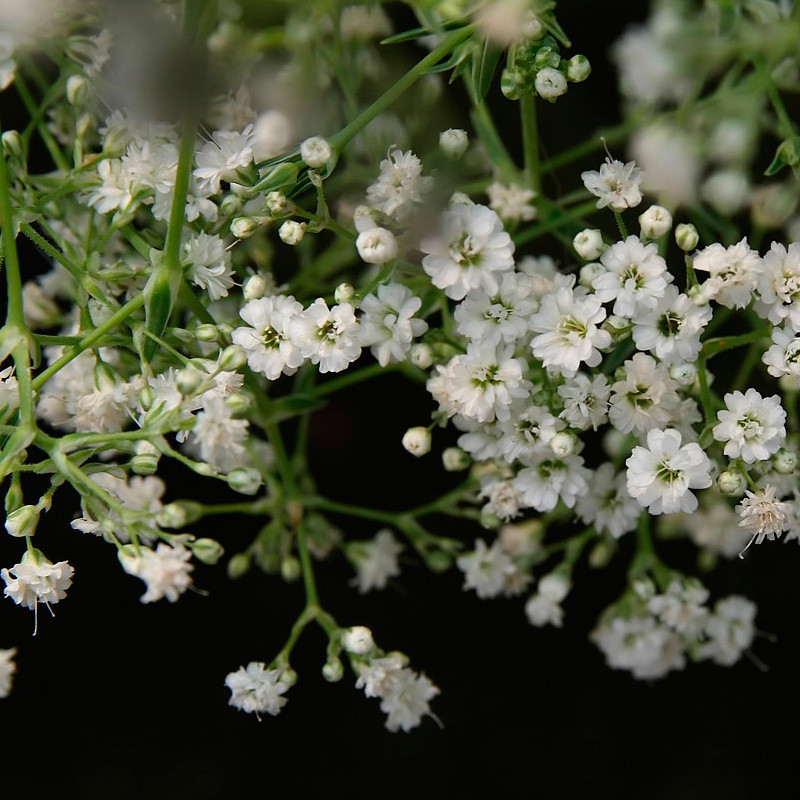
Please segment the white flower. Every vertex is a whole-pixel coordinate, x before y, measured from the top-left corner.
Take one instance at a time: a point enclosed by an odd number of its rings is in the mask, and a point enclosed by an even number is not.
[[[457,129],[451,128],[439,133],[439,146],[442,151],[448,158],[457,159],[461,157],[466,151],[469,145],[469,140],[467,132],[462,129]]]
[[[18,407],[19,396],[18,383],[14,373],[14,366],[12,365],[0,371],[0,412],[9,412]]]
[[[624,473],[616,473],[613,464],[606,462],[593,471],[587,491],[578,496],[575,508],[578,515],[585,524],[592,524],[598,533],[606,531],[612,536],[617,539],[626,533],[635,530],[641,509],[638,503],[628,494],[626,477]]]
[[[329,309],[324,299],[319,298],[300,314],[289,321],[289,335],[304,358],[309,358],[314,364],[318,364],[321,373],[342,371],[361,354],[361,329],[356,319],[353,306],[349,303],[341,303]]]
[[[485,484],[482,488],[479,497],[488,499],[482,510],[484,514],[496,516],[502,520],[507,521],[517,516],[524,505],[523,499],[519,489],[513,480],[495,480]]]
[[[693,442],[681,446],[681,434],[672,428],[664,431],[650,430],[647,434],[647,447],[638,446],[634,448],[630,457],[626,460],[628,493],[653,515],[678,511],[693,512],[697,507],[697,497],[689,490],[706,488],[712,484],[710,460],[697,443]]]
[[[712,659],[715,663],[725,666],[733,665],[750,645],[755,635],[754,621],[757,607],[749,600],[743,597],[734,595],[720,600],[716,603],[713,613],[706,622],[705,631],[710,640],[701,649],[701,656]]]
[[[762,272],[762,260],[756,251],[752,250],[744,237],[739,243],[726,248],[717,242],[698,252],[692,260],[694,271],[709,272],[709,277],[702,285],[702,296],[706,299],[713,299],[727,308],[744,308],[750,303]]]
[[[561,420],[553,416],[546,407],[531,404],[530,399],[526,397],[517,402],[512,408],[512,415],[510,419],[500,423],[499,428],[504,434],[498,445],[499,454],[510,463],[517,460],[527,463],[541,454],[548,455],[552,454],[551,445],[554,438],[566,425]]]
[[[553,102],[567,91],[567,81],[565,75],[558,70],[552,67],[545,67],[537,72],[534,83],[537,92],[543,99]]]
[[[429,701],[441,691],[424,674],[419,674],[409,669],[402,669],[396,673],[388,689],[381,697],[380,709],[388,715],[384,726],[392,733],[402,729],[405,733],[418,726],[424,716],[430,714]]]
[[[247,461],[246,444],[248,420],[234,418],[230,408],[220,395],[208,400],[195,418],[195,423],[191,433],[191,442],[199,446],[201,460],[223,472],[228,472],[237,467],[245,465]]]
[[[194,567],[189,561],[191,557],[191,551],[180,545],[172,547],[162,542],[154,549],[129,545],[124,549],[119,551],[119,558],[124,570],[130,574],[140,578],[147,586],[146,592],[139,598],[142,603],[153,602],[165,597],[170,602],[175,602],[179,597],[192,583],[190,574]]]
[[[377,226],[360,232],[356,240],[356,247],[362,260],[370,264],[383,264],[395,258],[398,253],[398,243],[393,233],[387,229]]]
[[[402,283],[381,284],[377,289],[377,295],[371,293],[365,296],[360,305],[363,315],[361,319],[362,331],[361,342],[364,347],[369,346],[373,355],[382,367],[393,361],[398,362],[406,358],[413,339],[425,333],[429,325],[423,320],[414,318],[414,314],[421,308],[421,299],[415,296]]]
[[[38,549],[30,549],[25,552],[20,562],[9,569],[2,569],[0,575],[6,584],[4,595],[10,598],[17,604],[35,610],[38,603],[42,602],[49,606],[58,602],[66,596],[66,591],[71,585],[74,571],[67,561],[61,561],[53,564]]]
[[[744,531],[737,527],[738,519],[734,510],[726,503],[716,502],[706,509],[698,509],[683,518],[683,523],[690,538],[698,546],[719,554],[727,558],[732,558],[741,552],[751,537]]]
[[[278,714],[288,700],[282,696],[290,687],[290,683],[283,680],[282,671],[275,669],[269,670],[263,662],[251,662],[245,667],[240,667],[237,671],[229,673],[225,679],[225,686],[233,693],[228,704],[249,713],[267,713],[273,716]]]
[[[342,646],[346,652],[358,655],[366,655],[375,648],[375,644],[371,630],[364,626],[353,626],[342,631],[341,638]]]
[[[348,547],[348,555],[356,569],[356,578],[350,583],[358,587],[358,591],[362,594],[373,589],[385,589],[388,581],[400,574],[400,567],[397,562],[397,558],[403,551],[403,546],[394,537],[387,527],[376,534],[372,541],[354,543]]]
[[[781,377],[785,375],[790,375],[800,384],[800,334],[796,334],[787,326],[773,328],[771,337],[774,344],[762,355],[762,360],[767,366],[767,372],[775,377]]]
[[[787,528],[789,522],[788,517],[789,505],[777,499],[774,485],[768,485],[765,489],[760,489],[755,492],[747,491],[746,496],[736,507],[740,518],[738,524],[752,535],[751,542],[759,544],[766,538],[770,540],[780,537],[781,533]]]
[[[464,590],[474,589],[480,598],[489,598],[497,596],[503,591],[508,577],[516,571],[511,559],[501,546],[499,540],[495,541],[489,549],[483,539],[476,539],[474,551],[460,556],[456,560],[457,566],[465,573]]]
[[[188,273],[194,284],[207,291],[210,299],[214,301],[226,296],[229,290],[234,284],[229,253],[224,244],[223,240],[216,236],[201,232],[191,236],[184,246],[183,264],[188,266]]]
[[[506,185],[494,182],[487,187],[486,192],[491,208],[505,221],[509,222],[528,221],[535,219],[537,212],[535,207],[531,204],[536,195],[533,190],[521,187],[514,183]]]
[[[413,152],[393,149],[380,164],[380,174],[377,180],[368,187],[366,196],[367,202],[371,207],[402,223],[406,221],[413,211],[415,206],[420,205],[433,185],[433,178],[422,175],[422,165],[419,159]]]
[[[422,260],[423,268],[437,288],[443,289],[448,297],[457,300],[463,299],[471,290],[482,289],[493,296],[499,290],[498,273],[508,272],[514,268],[513,252],[514,246],[508,233],[504,231],[499,217],[491,208],[479,205],[457,205],[445,211],[440,218],[438,233],[421,240],[420,249],[426,254]]]
[[[712,311],[709,305],[699,306],[692,302],[688,296],[679,292],[675,286],[670,285],[665,288],[663,296],[655,301],[653,308],[641,308],[633,316],[632,336],[638,350],[650,350],[664,364],[673,364],[683,362],[693,363],[701,351],[700,336],[712,317]]]
[[[545,367],[552,367],[568,378],[575,375],[582,362],[591,367],[598,366],[602,358],[600,351],[612,343],[611,334],[599,327],[607,315],[600,300],[593,296],[578,297],[572,289],[563,287],[545,297],[538,312],[531,317],[530,328],[539,334],[532,339],[531,346],[534,356],[540,359]]]
[[[670,671],[683,669],[685,662],[683,643],[678,635],[665,625],[658,623],[653,616],[644,616],[622,617],[616,616],[601,623],[592,633],[590,637],[605,655],[608,666],[617,669],[629,670],[636,679],[646,680],[661,678]]]
[[[12,677],[16,670],[16,665],[13,659],[17,651],[15,647],[10,649],[0,649],[0,698],[4,698],[8,696],[11,690],[12,682]]]
[[[800,243],[791,243],[788,249],[778,242],[773,242],[769,252],[763,257],[762,270],[757,277],[757,282],[759,298],[756,304],[756,310],[771,321],[774,325],[778,325],[785,320],[789,328],[795,332],[800,332]]]
[[[600,374],[591,377],[579,372],[557,387],[557,391],[563,402],[564,410],[559,414],[571,427],[586,431],[590,426],[594,431],[608,419],[608,401],[611,389],[605,376]]]
[[[636,161],[631,161],[625,164],[607,157],[605,163],[600,166],[600,171],[584,171],[581,175],[584,184],[588,191],[598,197],[597,208],[602,208],[610,205],[615,211],[621,211],[639,204],[642,199],[640,185],[643,179],[642,170],[636,166]]]
[[[564,613],[561,604],[570,591],[571,583],[567,577],[559,573],[555,572],[541,578],[537,587],[537,593],[531,596],[525,606],[525,613],[530,623],[538,628],[549,624],[558,627],[562,626]]]
[[[709,613],[704,605],[710,594],[701,584],[672,580],[665,593],[655,595],[648,600],[647,605],[648,611],[669,627],[679,633],[692,635],[696,636],[706,621]]]
[[[598,258],[605,249],[601,231],[598,229],[592,229],[586,228],[574,236],[573,241],[573,246],[577,254],[585,261],[592,261]]]
[[[197,168],[193,171],[201,192],[213,194],[219,191],[221,180],[231,181],[235,179],[237,170],[245,168],[253,162],[253,125],[248,125],[242,132],[232,131],[216,131],[211,134],[211,140],[206,143],[196,155]]]
[[[417,457],[420,457],[430,452],[432,439],[430,431],[426,427],[416,426],[408,429],[404,434],[402,438],[402,445],[408,452]]]
[[[610,421],[615,428],[623,433],[635,432],[643,433],[654,428],[665,427],[670,420],[673,411],[678,407],[680,399],[677,393],[677,384],[669,375],[666,368],[657,363],[652,357],[643,353],[635,353],[633,358],[624,363],[624,376],[612,385],[609,412]]]
[[[240,316],[249,326],[237,328],[231,334],[232,343],[242,346],[247,354],[248,366],[254,371],[263,374],[270,380],[275,380],[282,374],[292,375],[303,362],[303,357],[298,347],[289,335],[291,322],[303,312],[302,305],[292,296],[277,295],[253,300],[245,304],[239,312]]]
[[[724,400],[727,407],[717,413],[718,423],[712,430],[715,440],[725,443],[724,454],[730,458],[741,458],[747,463],[766,460],[783,446],[786,434],[785,427],[786,413],[781,405],[781,399],[778,394],[764,399],[757,390],[750,388],[744,395],[739,391],[725,394]]]
[[[542,513],[552,511],[560,500],[569,508],[573,507],[578,497],[586,492],[590,473],[584,465],[583,457],[572,455],[559,458],[552,454],[542,453],[533,458],[531,466],[527,466],[518,473],[514,481],[516,489],[521,495],[525,505]]]
[[[592,284],[596,297],[603,302],[614,300],[613,314],[624,317],[631,317],[639,310],[644,310],[653,307],[658,299],[664,296],[666,286],[673,280],[667,269],[665,260],[658,254],[658,249],[655,243],[644,244],[635,236],[628,236],[624,241],[616,243],[602,253],[600,260],[606,271],[594,278]]]

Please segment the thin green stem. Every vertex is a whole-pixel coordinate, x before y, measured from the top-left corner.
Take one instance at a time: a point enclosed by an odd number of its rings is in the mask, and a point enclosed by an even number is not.
[[[529,187],[535,191],[538,195],[541,191],[541,168],[539,154],[539,141],[537,120],[536,95],[526,94],[520,99],[520,110],[525,174]]]

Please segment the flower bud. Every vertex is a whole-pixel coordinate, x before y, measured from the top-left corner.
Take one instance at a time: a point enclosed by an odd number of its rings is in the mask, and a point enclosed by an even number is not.
[[[579,443],[577,437],[573,433],[566,431],[559,431],[551,439],[549,445],[554,454],[561,459],[574,453]]]
[[[410,349],[409,356],[409,360],[412,365],[424,370],[429,368],[434,362],[434,354],[432,349],[428,344],[422,343],[416,343]]]
[[[592,261],[598,258],[605,249],[605,245],[603,241],[600,229],[591,229],[587,228],[577,233],[573,240],[573,246],[578,255],[583,259],[587,261]]]
[[[132,472],[138,475],[152,475],[157,471],[160,458],[160,453],[156,452],[143,452],[135,454],[130,460],[129,464]]]
[[[243,293],[244,299],[248,301],[263,298],[267,293],[269,289],[269,282],[262,274],[256,274],[249,277],[245,282],[243,286]]]
[[[298,677],[297,672],[289,666],[287,665],[283,670],[280,677],[280,680],[287,684],[290,687],[297,683]]]
[[[5,527],[10,536],[19,537],[33,536],[37,526],[39,517],[39,513],[34,505],[24,505],[7,515]]]
[[[588,288],[591,288],[595,279],[606,272],[606,268],[599,262],[590,262],[581,267],[579,274],[579,284]]]
[[[300,146],[300,154],[303,161],[306,165],[313,169],[318,169],[324,166],[332,157],[332,148],[324,137],[314,136],[303,141]]]
[[[261,487],[262,483],[262,476],[256,469],[247,467],[243,467],[233,469],[227,474],[226,479],[229,486],[238,493],[250,496],[255,495]]]
[[[199,389],[206,377],[200,370],[193,366],[189,365],[178,371],[175,381],[176,389],[185,397],[192,395]]]
[[[717,487],[722,494],[729,496],[738,496],[743,494],[746,488],[747,484],[745,477],[738,471],[732,470],[725,470],[719,474],[716,480]]]
[[[699,242],[699,235],[694,225],[686,223],[681,223],[676,226],[675,231],[675,239],[680,249],[686,252],[693,251],[697,246]]]
[[[563,73],[549,66],[542,69],[537,73],[535,81],[535,87],[538,94],[544,99],[550,102],[555,102],[556,99],[567,91],[567,82]]]
[[[781,474],[790,474],[794,472],[797,465],[797,454],[784,448],[780,448],[773,457],[773,462],[775,470]]]
[[[194,331],[195,338],[199,341],[206,342],[216,342],[218,338],[218,330],[216,324],[206,323],[197,326],[197,327]]]
[[[430,431],[425,427],[417,426],[408,429],[402,439],[402,445],[408,452],[417,457],[420,457],[430,452],[432,439]]]
[[[243,207],[243,202],[241,197],[231,192],[225,195],[219,204],[219,209],[223,216],[230,217],[240,212]]]
[[[258,230],[262,222],[259,218],[246,216],[241,216],[233,219],[230,228],[231,234],[238,239],[243,239],[248,238]]]
[[[302,570],[300,562],[296,557],[289,555],[282,559],[280,566],[281,575],[285,582],[293,582],[299,578]]]
[[[193,501],[175,501],[164,506],[157,516],[157,522],[159,526],[171,529],[178,529],[183,528],[201,518],[202,514],[202,505]]]
[[[217,564],[220,559],[224,554],[224,549],[221,544],[214,540],[209,538],[200,538],[189,544],[190,549],[195,557],[204,564],[213,565]]]
[[[280,225],[278,232],[279,236],[283,242],[289,245],[296,246],[303,240],[307,226],[307,222],[300,222],[293,220],[288,220]]]
[[[16,158],[21,158],[23,150],[21,136],[17,130],[12,129],[2,132],[2,145],[4,150],[7,154]]]
[[[332,683],[340,681],[344,675],[344,668],[340,659],[336,658],[329,658],[322,668],[322,675],[325,680]]]
[[[441,573],[445,572],[451,568],[453,563],[452,556],[445,551],[436,549],[425,554],[424,558],[426,566],[433,572]]]
[[[277,217],[283,216],[291,212],[293,208],[293,204],[286,196],[283,192],[277,191],[272,191],[267,194],[265,201],[266,208],[270,215]]]
[[[232,579],[236,579],[242,577],[248,573],[251,567],[252,559],[251,555],[245,551],[232,556],[227,565],[227,574]]]
[[[652,239],[656,239],[666,234],[672,226],[672,215],[664,206],[652,205],[638,217],[639,223],[643,236]]]
[[[353,626],[343,631],[341,635],[342,646],[348,652],[357,655],[365,655],[375,648],[375,643],[370,629],[364,626]]]
[[[483,528],[487,530],[499,530],[501,523],[500,519],[496,514],[484,513],[480,515],[480,523]]]
[[[726,216],[730,216],[742,209],[749,200],[751,186],[748,176],[738,168],[719,170],[710,176],[701,184],[700,193],[703,199],[707,202],[719,213]]]
[[[465,451],[458,447],[447,447],[442,454],[442,460],[444,469],[449,472],[454,472],[461,471],[468,468],[472,462],[471,458]]]
[[[355,290],[351,283],[343,282],[337,286],[334,292],[334,299],[337,304],[345,303],[352,303],[355,296]]]
[[[688,387],[693,385],[697,377],[698,372],[697,367],[694,363],[686,363],[673,364],[669,371],[670,377],[683,387]]]
[[[440,132],[439,139],[439,146],[443,153],[449,158],[455,160],[460,158],[466,151],[469,145],[469,140],[467,132],[461,129],[451,129]]]
[[[362,260],[371,264],[383,264],[395,258],[398,253],[398,243],[393,233],[385,228],[375,226],[360,233],[356,240],[356,247]]]
[[[218,364],[220,370],[229,371],[236,371],[244,367],[247,362],[247,352],[239,345],[233,344],[224,348],[219,357]]]
[[[75,74],[70,76],[66,81],[65,90],[67,101],[74,106],[83,106],[87,101],[89,96],[90,86],[88,82],[84,76]]]
[[[252,402],[250,396],[243,392],[234,392],[224,399],[225,404],[230,409],[233,416],[240,418],[246,414],[252,408]]]
[[[588,562],[591,567],[596,569],[603,568],[611,561],[617,548],[615,540],[603,536],[594,546],[591,550],[588,557]]]
[[[576,54],[567,62],[567,79],[572,82],[581,82],[587,79],[591,73],[592,68],[588,59],[584,55]]]

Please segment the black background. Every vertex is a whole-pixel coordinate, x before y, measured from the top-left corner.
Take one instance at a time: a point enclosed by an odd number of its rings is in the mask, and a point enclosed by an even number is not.
[[[229,707],[224,675],[251,660],[268,662],[279,650],[303,602],[302,587],[256,573],[230,583],[221,568],[197,567],[194,583],[208,594],[188,593],[176,604],[140,605],[141,582],[121,572],[112,548],[68,528],[74,509],[67,498],[52,509],[36,540],[52,561],[68,557],[76,570],[74,585],[52,619],[42,608],[35,639],[32,614],[2,601],[0,647],[18,646],[18,671],[12,696],[0,702],[0,755],[3,795],[86,799],[233,798],[246,791],[269,797],[291,790],[298,796],[408,798],[539,796],[549,798],[743,798],[793,796],[798,691],[796,687],[797,544],[768,543],[750,549],[746,560],[725,564],[708,582],[718,596],[740,591],[759,603],[758,627],[771,636],[757,638],[752,651],[770,667],[765,673],[747,659],[730,669],[700,664],[648,685],[609,669],[587,636],[600,610],[620,594],[630,543],[623,542],[620,561],[600,573],[578,568],[563,630],[532,628],[524,618],[522,599],[481,600],[461,591],[462,574],[432,575],[406,552],[402,577],[385,591],[363,597],[347,584],[353,570],[339,557],[318,566],[320,600],[341,624],[368,624],[382,648],[403,650],[443,691],[431,704],[445,727],[428,720],[410,734],[385,732],[377,701],[356,690],[351,673],[334,686],[321,679],[326,639],[311,626],[297,646],[293,664],[300,677],[279,717],[261,720]],[[337,499],[400,510],[428,500],[453,477],[442,475],[437,456],[450,439],[439,431],[433,454],[417,461],[398,445],[407,426],[426,423],[432,405],[423,392],[409,393],[400,379],[389,376],[337,396],[314,420],[310,458],[322,492]],[[572,1],[559,4],[562,24],[594,66],[593,78],[541,112],[543,139],[556,149],[617,118],[606,49],[628,21],[644,15],[646,3]],[[253,519],[236,517],[203,527],[232,553],[248,543],[255,530]],[[482,532],[456,520],[440,519],[436,531],[470,541]],[[673,542],[662,551],[669,564],[691,570],[692,548]],[[338,519],[347,536],[372,536],[379,526]],[[207,488],[197,480],[171,488],[169,499]],[[12,539],[2,543],[2,564],[9,567],[18,557]]]

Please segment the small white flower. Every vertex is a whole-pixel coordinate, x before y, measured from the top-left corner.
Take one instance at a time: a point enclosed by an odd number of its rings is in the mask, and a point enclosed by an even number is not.
[[[38,549],[30,549],[25,552],[20,562],[9,569],[1,569],[0,576],[6,584],[4,595],[19,605],[35,610],[38,603],[42,602],[49,606],[58,602],[66,596],[66,591],[71,585],[74,571],[67,561],[61,561],[53,564]]]
[[[197,166],[194,171],[194,175],[198,182],[201,192],[216,193],[220,188],[221,180],[231,181],[236,177],[236,170],[245,168],[253,162],[253,125],[248,125],[242,132],[221,130],[213,132],[210,139],[196,155]]]
[[[406,221],[416,206],[420,205],[433,185],[433,178],[422,175],[422,165],[419,159],[413,152],[393,149],[380,165],[380,174],[377,180],[368,187],[366,197],[369,206],[402,223]]]
[[[506,185],[494,182],[487,187],[486,191],[491,208],[505,221],[512,223],[523,221],[529,221],[535,219],[537,212],[532,203],[537,194],[532,190],[521,187],[514,183]]]
[[[543,513],[552,511],[561,500],[569,509],[574,506],[578,497],[587,491],[589,471],[584,465],[583,457],[573,455],[559,458],[552,454],[541,453],[531,460],[532,464],[521,470],[513,481],[526,506]]]
[[[654,358],[644,353],[635,353],[632,359],[625,362],[623,377],[612,385],[609,409],[609,418],[613,426],[623,433],[635,432],[642,433],[655,428],[666,427],[674,411],[679,405],[680,399],[677,393],[677,384],[669,375],[665,367],[657,363]]]
[[[319,369],[321,373],[342,371],[361,355],[360,335],[361,329],[355,315],[353,306],[349,303],[341,303],[329,309],[324,299],[319,298],[300,314],[289,321],[289,335],[304,357],[319,365]]]
[[[692,260],[694,271],[709,272],[709,277],[702,285],[702,294],[705,299],[713,299],[720,304],[729,308],[744,308],[750,303],[763,269],[762,260],[756,251],[752,250],[744,237],[739,243],[726,248],[717,242],[698,252]]]
[[[423,717],[430,714],[429,701],[439,694],[439,689],[423,674],[419,674],[410,669],[402,669],[395,674],[387,690],[382,694],[380,709],[388,715],[384,726],[391,732],[396,732],[401,729],[406,733],[419,725]]]
[[[563,411],[559,414],[570,426],[579,430],[586,430],[590,427],[595,431],[608,419],[608,404],[611,388],[606,377],[601,374],[590,377],[583,373],[579,372],[557,387],[558,395],[563,399]]]
[[[701,648],[701,655],[723,666],[731,666],[737,661],[752,642],[755,635],[754,621],[757,607],[747,598],[733,595],[722,599],[716,603],[713,613],[706,622],[705,631],[710,640]]]
[[[651,239],[656,239],[666,234],[672,228],[672,216],[669,210],[659,205],[652,205],[638,217],[639,224],[643,235]]]
[[[800,243],[791,243],[788,249],[778,242],[773,242],[769,252],[764,256],[762,264],[763,268],[757,277],[758,292],[759,296],[756,308],[762,315],[767,317],[775,326],[785,321],[792,331],[800,333]]]
[[[739,391],[725,394],[724,400],[727,407],[717,413],[718,423],[712,430],[715,440],[725,443],[724,454],[730,458],[741,458],[747,463],[766,460],[783,446],[786,434],[785,427],[786,413],[781,405],[781,399],[778,394],[764,399],[757,390],[750,388],[744,395]]]
[[[371,293],[365,296],[360,305],[363,315],[361,319],[362,331],[361,342],[364,347],[369,346],[372,353],[382,367],[393,361],[397,362],[405,359],[411,347],[413,339],[425,333],[429,325],[423,320],[414,318],[414,314],[420,309],[422,300],[400,283],[381,284],[377,289],[377,295]]]
[[[625,163],[607,157],[605,163],[600,166],[600,171],[584,171],[581,175],[585,187],[593,194],[599,198],[597,204],[598,208],[609,206],[616,211],[621,211],[639,204],[642,199],[640,185],[643,179],[642,170],[636,166],[636,161]]]
[[[445,211],[441,216],[438,233],[421,240],[420,249],[426,254],[422,260],[423,268],[437,288],[443,289],[448,297],[457,300],[463,299],[469,291],[482,288],[491,295],[496,294],[499,288],[498,273],[506,273],[514,268],[513,254],[514,246],[508,233],[504,231],[499,217],[491,208],[479,205],[458,205]]]
[[[279,236],[284,243],[293,246],[298,245],[304,238],[307,226],[307,222],[299,222],[295,220],[286,220],[280,226],[278,232]]]
[[[573,239],[573,246],[578,255],[586,261],[592,261],[598,258],[605,249],[601,231],[598,229],[589,229],[587,228],[579,232]]]
[[[356,248],[362,260],[370,264],[383,264],[397,257],[398,251],[398,244],[393,232],[377,226],[363,231],[358,236],[356,240]]]
[[[417,426],[408,429],[404,434],[402,438],[402,445],[408,452],[417,457],[420,457],[430,452],[432,437],[427,427]]]
[[[706,488],[712,484],[710,460],[697,443],[693,442],[681,446],[681,434],[674,429],[660,430],[654,429],[647,432],[647,447],[638,446],[634,448],[630,457],[626,460],[628,493],[653,515],[679,511],[692,512],[697,508],[697,497],[689,490]]]
[[[288,700],[282,696],[290,687],[290,683],[283,680],[282,671],[275,669],[270,670],[263,662],[250,662],[246,667],[242,667],[226,676],[225,685],[233,693],[228,704],[249,713],[267,713],[273,716],[278,714]]]
[[[613,464],[606,462],[593,471],[587,491],[579,496],[575,508],[578,515],[584,523],[593,525],[598,533],[607,532],[616,539],[636,529],[641,507],[628,493],[625,473],[616,473]]]
[[[229,290],[235,283],[232,273],[230,255],[224,244],[223,240],[216,236],[201,232],[192,236],[184,245],[184,254],[182,262],[188,269],[188,273],[194,284],[207,291],[210,299],[214,301],[226,296]]]
[[[567,91],[567,81],[565,75],[558,70],[552,67],[545,67],[538,71],[534,82],[535,88],[540,97],[551,102],[553,102]]]
[[[709,594],[705,588],[697,583],[683,582],[672,579],[665,593],[652,596],[647,602],[647,610],[670,628],[681,634],[697,635],[707,620],[709,612],[704,605],[708,598]]]
[[[341,640],[343,648],[348,652],[357,655],[365,655],[375,648],[375,644],[372,633],[369,628],[362,626],[352,626],[342,632]]]
[[[398,576],[400,572],[398,556],[405,549],[394,537],[390,529],[383,529],[377,533],[374,539],[370,541],[353,543],[347,546],[347,555],[356,568],[357,576],[351,583],[357,586],[360,593],[365,593],[374,589],[384,589],[390,578]]]
[[[775,377],[790,376],[800,385],[800,334],[795,334],[789,326],[773,328],[771,336],[773,344],[762,356],[762,360],[767,366],[767,372]]]
[[[735,507],[740,517],[738,525],[752,534],[751,543],[760,544],[765,538],[772,540],[779,537],[788,525],[788,504],[777,499],[775,487],[769,484],[765,489],[760,489],[755,492],[747,491],[746,497]]]
[[[142,603],[153,602],[165,597],[170,602],[176,602],[179,597],[192,584],[190,574],[194,567],[189,561],[191,557],[191,551],[181,546],[169,546],[161,541],[155,550],[129,545],[118,553],[124,570],[130,574],[140,578],[147,586],[146,592],[139,598]]]
[[[561,604],[570,591],[571,583],[567,577],[559,573],[555,572],[541,578],[537,587],[537,593],[530,597],[525,606],[525,613],[530,623],[538,628],[549,624],[558,627],[562,626],[564,613]]]
[[[439,146],[444,154],[449,158],[454,159],[460,158],[466,151],[469,145],[469,140],[467,132],[462,129],[455,129],[451,128],[440,133],[439,138]]]
[[[465,573],[464,590],[474,589],[479,598],[489,598],[494,597],[502,593],[508,577],[516,571],[511,559],[501,546],[499,540],[495,541],[489,549],[483,539],[476,539],[474,551],[460,556],[456,560],[457,566]]]

